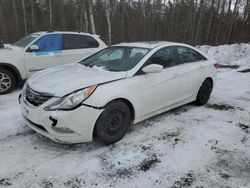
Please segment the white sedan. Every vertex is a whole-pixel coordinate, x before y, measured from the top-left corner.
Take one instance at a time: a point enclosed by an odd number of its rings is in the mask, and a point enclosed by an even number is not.
[[[86,142],[96,140],[106,144],[110,144],[119,141],[125,134],[128,128],[132,123],[136,123],[171,109],[194,101],[198,105],[204,105],[209,99],[215,82],[217,65],[215,61],[211,59],[196,49],[188,45],[176,43],[164,42],[139,42],[137,43],[123,43],[106,48],[101,51],[78,63],[65,65],[52,68],[37,73],[30,78],[25,85],[19,99],[21,104],[21,109],[25,122],[33,129],[39,133],[55,141],[63,143],[75,143]]]

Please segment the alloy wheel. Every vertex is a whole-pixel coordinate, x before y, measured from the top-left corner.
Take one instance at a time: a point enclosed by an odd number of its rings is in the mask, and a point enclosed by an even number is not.
[[[2,72],[0,72],[0,92],[4,92],[8,90],[11,86],[12,83],[11,80],[10,76]]]

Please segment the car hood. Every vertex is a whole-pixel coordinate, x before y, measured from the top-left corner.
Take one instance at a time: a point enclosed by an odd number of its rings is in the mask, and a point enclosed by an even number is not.
[[[92,85],[99,84],[116,80],[121,79],[126,77],[126,72],[112,72],[104,70],[100,68],[92,68],[84,66],[78,63],[70,64],[55,67],[42,71],[35,74],[27,80],[27,83],[30,88],[38,92],[51,94],[55,96],[60,97],[75,91]]]
[[[7,48],[3,47],[5,48],[0,48],[0,54],[3,55],[12,53],[12,50],[8,48]]]
[[[13,53],[13,51],[18,51],[22,50],[22,48],[15,46],[13,46],[9,44],[4,44],[4,47],[0,49],[0,53]]]
[[[17,47],[11,47],[13,48],[5,47],[3,48],[1,48],[0,51],[0,62],[8,62],[8,60],[13,60],[13,55],[16,58],[20,57],[21,54],[23,54],[22,49]]]

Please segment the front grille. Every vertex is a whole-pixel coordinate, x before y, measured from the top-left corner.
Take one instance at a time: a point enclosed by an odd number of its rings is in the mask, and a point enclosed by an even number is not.
[[[41,105],[50,99],[52,96],[42,94],[33,90],[28,86],[27,86],[25,94],[26,100],[31,104],[35,106],[39,106]]]

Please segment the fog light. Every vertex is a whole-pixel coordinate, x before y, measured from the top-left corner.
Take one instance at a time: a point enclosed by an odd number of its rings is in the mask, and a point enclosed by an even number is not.
[[[61,127],[51,127],[53,130],[59,133],[73,133],[75,132],[67,128]]]

